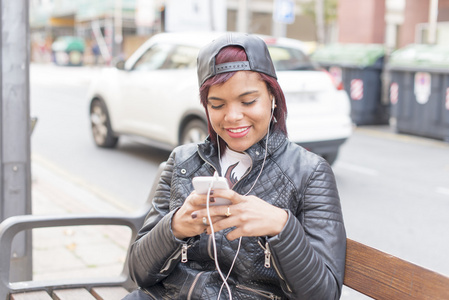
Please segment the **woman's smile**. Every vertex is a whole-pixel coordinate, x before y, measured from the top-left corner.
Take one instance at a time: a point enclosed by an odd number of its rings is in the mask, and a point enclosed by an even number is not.
[[[233,138],[238,138],[243,137],[247,135],[251,127],[249,126],[245,127],[235,128],[229,128],[225,130],[227,130],[229,135]]]

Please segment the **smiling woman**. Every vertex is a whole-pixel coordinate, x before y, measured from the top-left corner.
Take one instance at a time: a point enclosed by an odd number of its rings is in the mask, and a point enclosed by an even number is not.
[[[215,39],[199,51],[197,68],[201,100],[208,118],[209,136],[203,143],[179,146],[171,153],[160,179],[151,210],[129,253],[130,275],[140,288],[124,299],[219,299],[223,296],[230,299],[336,299],[340,297],[344,273],[346,236],[336,183],[330,165],[321,157],[288,140],[286,129],[286,103],[267,46],[263,40],[256,36],[238,33],[229,33]],[[197,176],[210,181],[208,193],[195,191],[192,182]],[[213,183],[220,180],[219,175],[223,177],[220,181],[228,182],[230,189],[212,189]],[[228,204],[215,203],[215,199],[226,199]]]
[[[242,71],[234,75],[234,72],[224,72],[206,80],[200,88],[200,93],[201,101],[206,110],[206,114],[210,120],[209,125],[209,133],[211,140],[215,142],[219,138],[223,139],[229,135],[217,135],[216,130],[221,128],[214,128],[213,114],[219,115],[218,110],[212,104],[216,102],[222,107],[226,104],[224,111],[232,109],[232,99],[226,99],[215,96],[215,94],[234,97],[234,102],[241,103],[242,107],[247,107],[247,111],[253,116],[257,117],[257,128],[262,127],[264,136],[267,132],[268,125],[267,122],[271,123],[270,112],[266,115],[263,124],[258,124],[264,116],[257,116],[260,112],[248,106],[253,106],[260,107],[261,102],[265,102],[270,108],[273,104],[275,106],[271,112],[274,121],[273,124],[274,128],[280,130],[287,136],[285,120],[286,120],[287,110],[285,98],[277,81],[272,77],[264,73],[246,72]],[[235,46],[230,46],[225,48],[216,56],[216,65],[225,64],[230,62],[247,61],[247,54],[241,47]],[[249,145],[262,138],[259,133],[258,139],[252,141]],[[221,143],[221,149],[223,152],[225,143]],[[227,119],[234,118],[231,114],[225,118]],[[243,114],[237,117],[243,117]],[[244,126],[246,129],[250,126]],[[270,71],[274,74],[274,70]],[[275,99],[278,99],[277,104]]]

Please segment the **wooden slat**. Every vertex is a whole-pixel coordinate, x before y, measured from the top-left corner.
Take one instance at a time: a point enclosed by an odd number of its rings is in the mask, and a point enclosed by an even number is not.
[[[94,287],[96,288],[92,288],[91,293],[97,300],[121,300],[129,293],[125,288],[121,287]]]
[[[56,300],[95,300],[95,297],[89,293],[89,291],[83,288],[76,288],[74,289],[66,289],[54,290],[52,294],[53,299]]]
[[[10,299],[13,300],[52,300],[52,299],[49,294],[45,291],[37,291],[33,292],[29,292],[13,294],[10,295]]]
[[[349,239],[347,241],[346,264],[344,284],[349,287],[375,299],[384,300],[389,300],[393,299],[398,300],[417,300],[430,299],[434,300],[441,299],[449,300],[449,277],[434,272],[398,258]]]

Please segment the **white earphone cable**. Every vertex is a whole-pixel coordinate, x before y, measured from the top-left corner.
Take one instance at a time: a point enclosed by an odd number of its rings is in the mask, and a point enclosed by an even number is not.
[[[210,212],[209,204],[210,198],[210,194],[212,187],[212,181],[208,189],[206,206],[207,212],[207,216],[209,224],[211,229],[211,233],[213,246],[215,265],[218,272],[223,281],[223,283],[226,287],[228,291],[229,297],[230,300],[232,300],[232,296],[230,288],[228,282],[227,284],[227,279],[229,276],[229,272],[226,278],[224,276],[220,268],[218,261],[217,250],[215,238],[215,234],[211,217]],[[223,285],[222,286],[220,290],[220,293],[217,299],[219,299]]]
[[[249,194],[252,190],[257,182],[264,168],[267,156],[268,150],[268,142],[270,133],[270,129],[271,121],[273,117],[274,113],[274,107],[275,107],[274,103],[274,99],[273,97],[272,104],[273,102],[272,107],[270,118],[270,122],[269,120],[267,134],[265,144],[265,152],[263,161],[260,172],[259,173],[250,189],[249,189],[247,193],[245,193],[245,196]]]
[[[214,230],[210,214],[209,203],[210,198],[210,194],[212,187],[212,183],[211,183],[208,190],[206,207],[207,209],[207,216],[209,224],[210,224],[212,239],[214,255],[215,265],[219,274],[223,281],[217,299],[220,299],[221,293],[224,285],[226,287],[229,295],[229,299],[232,300],[232,296],[231,291],[229,285],[227,281],[233,268],[240,250],[242,239],[242,237],[239,238],[239,242],[237,250],[230,268],[226,277],[225,278],[219,266],[217,254],[216,241],[215,242]],[[275,102],[273,97],[272,103],[270,119],[268,126],[267,134],[265,144],[265,152],[263,162],[259,173],[251,187],[245,195],[245,196],[249,194],[252,190],[257,182],[264,168],[267,156],[268,150],[268,142],[270,131],[271,120],[272,120],[274,114]],[[218,133],[217,136],[217,140],[218,156],[219,160],[221,159],[220,146]]]

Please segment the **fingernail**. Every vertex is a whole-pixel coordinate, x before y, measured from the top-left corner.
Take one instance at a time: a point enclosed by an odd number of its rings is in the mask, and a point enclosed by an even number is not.
[[[197,217],[197,213],[195,212],[191,214],[191,218],[194,219],[198,218]]]
[[[210,202],[215,202],[215,198],[214,197],[210,197]]]
[[[212,189],[210,192],[210,195],[213,195],[214,193],[214,191]]]

